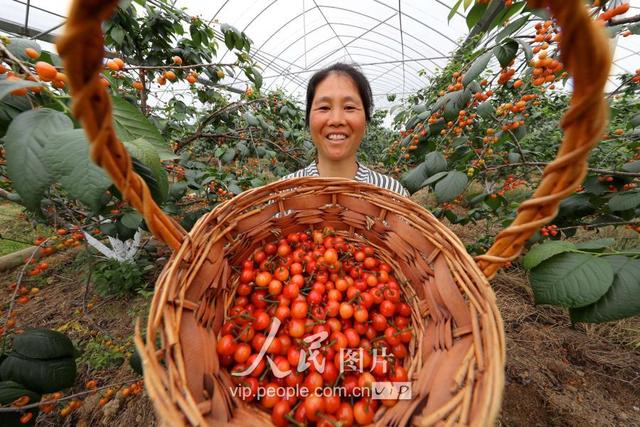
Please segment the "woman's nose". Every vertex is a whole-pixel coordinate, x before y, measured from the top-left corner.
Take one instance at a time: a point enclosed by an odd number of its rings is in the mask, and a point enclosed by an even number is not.
[[[344,121],[344,113],[341,109],[337,108],[333,108],[330,112],[329,117],[329,124],[342,124]]]

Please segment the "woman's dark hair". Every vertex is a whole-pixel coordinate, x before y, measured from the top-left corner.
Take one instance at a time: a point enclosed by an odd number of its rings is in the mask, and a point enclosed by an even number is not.
[[[317,86],[332,73],[343,73],[350,77],[353,81],[357,88],[365,110],[365,116],[367,123],[370,121],[373,108],[373,98],[371,88],[369,82],[362,72],[353,65],[342,63],[336,63],[315,73],[309,81],[306,94],[306,106],[305,123],[308,128],[309,124],[309,119],[311,107],[316,91]]]

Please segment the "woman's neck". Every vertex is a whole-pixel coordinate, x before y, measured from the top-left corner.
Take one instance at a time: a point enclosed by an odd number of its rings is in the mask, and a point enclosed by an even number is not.
[[[338,161],[329,161],[318,158],[316,162],[319,174],[322,177],[342,177],[350,179],[354,179],[358,169],[358,165],[355,158],[351,158]]]

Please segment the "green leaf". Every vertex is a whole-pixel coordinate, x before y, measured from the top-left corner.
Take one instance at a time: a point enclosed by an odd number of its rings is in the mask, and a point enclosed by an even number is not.
[[[411,193],[413,193],[417,191],[421,188],[422,184],[427,177],[427,167],[425,161],[415,168],[405,173],[401,179],[401,182],[406,189]]]
[[[640,126],[640,113],[638,113],[631,117],[630,122],[629,122],[631,126],[632,127],[634,128]]]
[[[509,152],[507,156],[508,158],[509,163],[516,164],[514,163],[518,163],[521,161],[521,157],[519,153],[513,152]]]
[[[513,139],[515,138],[515,142],[517,142],[523,139],[527,134],[527,126],[525,125],[520,125],[519,127],[513,130],[509,133],[508,133],[512,140]]]
[[[228,148],[225,152],[221,159],[224,163],[230,163],[234,159],[236,154],[236,150],[232,148]]]
[[[581,217],[592,213],[596,210],[590,200],[590,195],[585,193],[575,193],[561,201],[559,208],[558,217]]]
[[[491,27],[492,28],[496,26],[501,25],[507,21],[513,16],[520,12],[526,6],[526,2],[525,1],[513,4],[511,7],[505,8],[492,24]]]
[[[229,31],[224,33],[224,39],[226,47],[230,50],[230,51],[234,49],[235,45],[235,33],[231,31]]]
[[[596,302],[585,307],[570,310],[571,318],[572,322],[604,322],[622,319],[628,317],[640,314],[640,260],[622,256],[608,256],[602,258],[612,266],[614,274],[613,283],[605,295]]]
[[[458,0],[454,6],[453,5],[448,15],[448,22],[450,22],[450,21],[457,11],[459,7],[462,2],[462,0]]]
[[[604,238],[600,239],[596,239],[583,242],[576,243],[576,248],[581,250],[594,251],[605,249],[612,246],[616,241],[612,238]]]
[[[235,48],[238,50],[242,50],[244,46],[244,38],[243,40],[242,34],[236,34],[235,41]]]
[[[441,117],[436,120],[436,121],[429,125],[430,134],[433,135],[437,135],[441,130],[446,128],[446,121]]]
[[[543,20],[548,20],[552,18],[551,14],[549,10],[545,8],[531,8],[527,7],[525,11],[531,13],[539,18]]]
[[[225,44],[229,50],[233,50],[236,44],[236,37],[240,37],[238,31],[232,26],[228,24],[221,24],[221,30],[224,34]]]
[[[536,304],[554,304],[572,308],[586,306],[593,303],[605,294],[612,284],[614,277],[613,269],[608,262],[598,257],[589,254],[575,253],[562,253],[551,258],[531,271],[530,279]]]
[[[476,80],[470,82],[468,86],[467,85],[465,89],[466,95],[464,96],[469,96],[469,98],[474,94],[478,92],[482,92],[483,91],[481,86]]]
[[[261,73],[260,73],[254,68],[252,68],[252,72],[251,76],[248,76],[250,80],[254,83],[254,86],[259,90],[262,85],[263,79]]]
[[[640,190],[632,190],[630,191],[626,191],[615,194],[609,201],[608,204],[610,210],[615,212],[619,211],[623,211],[635,208],[640,205]]]
[[[104,223],[99,226],[100,231],[106,235],[112,237],[117,237],[118,231],[117,227],[115,223]]]
[[[0,100],[0,138],[4,136],[10,124],[19,114],[32,108],[28,100],[23,96],[16,96],[10,95]]]
[[[628,26],[627,29],[633,33],[631,34],[640,35],[640,23],[635,23],[635,24]]]
[[[464,90],[457,90],[459,91],[450,92],[439,98],[433,106],[433,112],[444,106],[444,116],[445,120],[453,120],[457,118],[459,112],[466,104],[471,96],[471,94]]]
[[[485,101],[481,103],[480,103],[477,108],[476,110],[478,115],[485,119],[490,119],[494,113],[494,109],[492,103],[489,101]]]
[[[426,173],[430,176],[443,171],[447,171],[447,161],[444,156],[441,152],[434,151],[427,154],[425,157]]]
[[[192,42],[195,47],[198,48],[202,45],[202,33],[196,29],[193,29],[195,30],[190,32]],[[225,39],[226,41],[226,37],[225,35]]]
[[[124,142],[125,147],[131,156],[138,160],[141,164],[148,168],[156,182],[151,185],[147,181],[154,199],[158,204],[164,203],[167,199],[169,186],[167,173],[162,166],[161,161],[155,146],[142,137],[131,141]]]
[[[13,80],[5,79],[0,81],[0,100],[7,96],[11,94],[11,92],[17,89],[33,87],[42,86],[40,83],[31,81],[23,80]]]
[[[527,41],[520,39],[516,39],[516,40],[520,45],[524,51],[527,62],[531,60],[533,57],[533,51],[530,45]]]
[[[265,184],[265,182],[263,178],[257,177],[255,178],[253,178],[250,182],[251,187],[253,187],[253,188],[261,186]]]
[[[245,113],[245,118],[249,126],[260,126],[260,122],[259,121],[252,113],[248,112]]]
[[[471,29],[477,24],[484,14],[488,6],[485,4],[476,3],[470,10],[467,15],[466,20],[468,28]]]
[[[63,64],[61,58],[57,55],[51,52],[47,51],[43,51],[42,50],[41,55],[38,59],[39,61],[43,61],[53,65],[56,67],[63,67]]]
[[[116,44],[121,45],[123,42],[125,37],[125,33],[124,29],[120,26],[118,25],[114,25],[111,29],[110,33],[109,33],[111,37]]]
[[[136,230],[138,229],[142,222],[143,218],[141,215],[136,212],[128,212],[123,215],[121,219],[121,223],[128,228]]]
[[[464,191],[468,181],[467,175],[459,171],[449,171],[445,177],[436,183],[435,188],[434,188],[438,202],[446,202],[452,200]]]
[[[530,250],[528,252],[523,259],[523,267],[528,270],[530,270],[534,268],[544,261],[558,254],[566,252],[572,252],[576,250],[576,246],[568,241],[558,240],[560,241],[551,241],[535,246]]]
[[[244,157],[248,156],[250,151],[248,147],[247,146],[245,141],[239,141],[236,145],[235,147],[238,151],[238,153],[240,157]]]
[[[518,44],[515,40],[508,38],[510,39],[506,39],[504,43],[494,48],[493,51],[500,64],[503,68],[507,67],[511,61],[515,58],[518,50]]]
[[[156,148],[157,153],[162,161],[178,158],[178,156],[170,151],[166,142],[158,130],[149,119],[146,118],[138,108],[122,98],[118,97],[113,97],[113,115],[114,129],[118,137],[123,141],[132,141],[142,137]]]
[[[39,53],[41,53],[41,49],[39,44],[34,40],[22,38],[9,38],[10,43],[6,46],[9,51],[10,52],[19,59],[25,61],[33,61],[30,57],[26,55],[25,50],[27,48],[31,48],[35,49]]]
[[[447,121],[452,121],[456,119],[460,110],[456,105],[454,102],[450,102],[446,104],[444,109],[443,116]]]
[[[102,199],[104,194],[113,183],[102,168],[93,163],[90,156],[90,146],[84,131],[80,129],[71,129],[53,134],[44,149],[44,158],[47,164],[47,168],[53,176],[72,197],[80,201],[91,208],[93,212],[98,212],[102,204]]]
[[[496,35],[495,39],[496,43],[509,36],[516,31],[523,27],[529,20],[529,16],[523,16],[507,25],[502,31]]]
[[[256,154],[257,156],[262,158],[262,157],[266,156],[266,149],[262,146],[257,146],[256,149]]]
[[[464,74],[462,81],[463,85],[466,86],[471,82],[477,78],[486,68],[492,56],[492,52],[485,52],[485,53],[476,58],[468,70]]]
[[[172,200],[176,201],[183,197],[186,193],[188,188],[186,182],[178,182],[170,184],[169,196]]]
[[[426,111],[412,117],[407,121],[405,125],[406,129],[414,129],[416,125],[420,122],[422,122],[428,117],[429,113],[430,112]],[[407,135],[409,139],[407,141],[407,146],[411,139],[411,135]]]
[[[506,199],[502,196],[498,195],[495,196],[497,197],[486,197],[484,200],[484,204],[490,208],[491,210],[496,211],[500,206],[505,205],[505,207],[508,203]]]
[[[25,111],[16,117],[9,126],[6,134],[3,139],[6,152],[7,168],[7,173],[13,184],[14,189],[21,197],[27,207],[33,211],[38,211],[42,197],[52,181],[52,178],[43,160],[44,154],[44,148],[55,133],[73,128],[73,122],[64,114],[48,108]]]
[[[115,223],[117,231],[115,236],[119,239],[124,241],[133,238],[137,230],[137,229],[126,227],[122,222],[119,222]]]
[[[598,196],[602,195],[608,192],[608,187],[603,183],[599,181],[598,176],[594,175],[589,175],[585,180],[583,184],[584,189],[588,192]]]
[[[625,164],[620,168],[624,171],[634,173],[639,173],[640,171],[640,160],[635,160],[637,161],[630,162]]]
[[[414,113],[418,114],[426,112],[428,110],[428,106],[425,104],[416,104],[411,107],[411,109]]]
[[[232,182],[228,184],[228,191],[236,195],[242,193],[243,191],[238,185],[236,182]]]
[[[482,193],[472,197],[472,198],[468,200],[469,205],[471,206],[475,206],[482,202],[487,198],[488,194],[486,193]]]
[[[448,173],[448,171],[443,171],[434,174],[430,176],[421,184],[421,187],[434,183],[445,177]]]

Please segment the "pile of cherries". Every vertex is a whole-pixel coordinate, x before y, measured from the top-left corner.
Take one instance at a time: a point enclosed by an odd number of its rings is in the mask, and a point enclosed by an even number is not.
[[[246,401],[258,400],[261,406],[270,412],[273,423],[278,426],[297,425],[339,426],[366,425],[372,422],[379,405],[394,406],[396,399],[375,400],[362,391],[378,381],[408,382],[407,369],[403,366],[413,334],[411,326],[411,308],[404,300],[390,265],[379,260],[373,247],[349,242],[329,228],[289,234],[279,241],[268,243],[256,250],[250,258],[244,261],[239,272],[239,282],[217,342],[217,351],[222,365],[229,369],[240,390],[240,397]],[[305,388],[308,394],[278,392],[279,388],[299,390]],[[325,392],[336,387],[343,389],[340,393]]]

